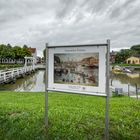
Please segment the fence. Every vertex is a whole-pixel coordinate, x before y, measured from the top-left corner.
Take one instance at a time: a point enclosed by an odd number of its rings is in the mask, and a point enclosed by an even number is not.
[[[0,58],[0,64],[24,64],[25,63],[25,59],[18,59],[4,58]],[[29,60],[26,62],[30,63],[33,61]]]
[[[7,83],[13,81],[18,77],[20,77],[27,73],[29,73],[35,70],[36,69],[38,68],[35,66],[25,66],[27,67],[23,67],[11,69],[7,71],[0,71],[0,84],[5,83]]]

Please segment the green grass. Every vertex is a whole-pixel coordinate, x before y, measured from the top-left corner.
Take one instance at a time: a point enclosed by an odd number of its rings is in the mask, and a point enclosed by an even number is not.
[[[104,136],[105,120],[105,98],[101,97],[93,96],[89,96],[74,94],[49,93],[49,128],[45,130],[44,121],[44,93],[30,93],[0,92],[0,140],[42,140],[46,139],[51,140],[102,140]],[[140,100],[133,99],[123,96],[125,97],[114,97],[110,98],[110,140],[140,140]]]
[[[122,66],[131,66],[135,67],[136,66],[140,66],[140,64],[112,64],[112,66],[117,66],[115,65]]]
[[[0,64],[0,70],[13,68],[22,67],[24,65],[22,64]]]

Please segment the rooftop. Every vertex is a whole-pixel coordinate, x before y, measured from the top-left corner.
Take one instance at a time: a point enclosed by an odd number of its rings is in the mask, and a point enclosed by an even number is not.
[[[31,53],[35,53],[36,52],[36,48],[28,48],[28,49]]]

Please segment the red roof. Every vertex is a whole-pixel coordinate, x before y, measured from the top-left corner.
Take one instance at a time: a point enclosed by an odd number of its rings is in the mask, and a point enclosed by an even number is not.
[[[36,48],[28,48],[28,49],[31,53],[35,53],[36,52]]]

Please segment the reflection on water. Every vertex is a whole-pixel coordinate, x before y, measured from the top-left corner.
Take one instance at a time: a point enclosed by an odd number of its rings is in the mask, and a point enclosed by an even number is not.
[[[11,84],[0,85],[0,90],[3,91],[1,90],[12,91],[45,91],[45,86],[44,81],[45,71],[41,70],[39,71],[38,71],[30,75],[26,76],[23,78],[17,79],[15,84],[11,83]]]
[[[132,73],[122,74],[118,74],[120,73],[116,74],[112,73],[111,76],[111,83],[113,87],[119,88],[123,88],[124,93],[125,92],[128,92],[128,83],[130,86],[130,91],[136,92],[134,91],[136,91],[135,87],[136,83],[137,85],[140,89],[140,71],[135,71],[135,72],[131,74]]]
[[[15,84],[10,84],[0,85],[0,89],[2,92],[2,90],[19,91],[45,91],[45,72],[44,70],[41,70],[37,71],[37,72],[27,76],[23,78],[18,79]],[[140,71],[137,71],[137,73],[131,74],[111,74],[111,82],[113,87],[119,88],[123,88],[123,91],[126,92],[128,91],[128,84],[130,84],[130,91],[135,91],[135,84],[137,84],[140,89]]]

